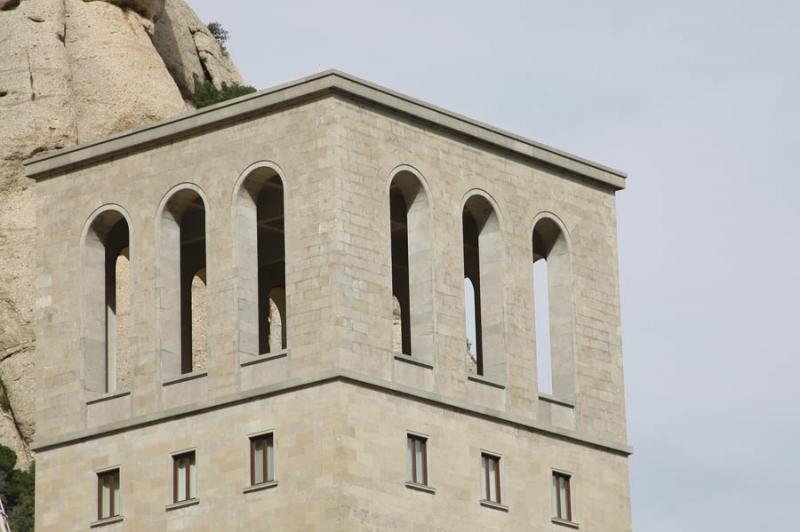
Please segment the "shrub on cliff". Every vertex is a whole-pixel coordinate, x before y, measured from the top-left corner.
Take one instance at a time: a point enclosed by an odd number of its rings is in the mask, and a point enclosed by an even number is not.
[[[9,519],[11,528],[15,532],[34,532],[34,492],[35,468],[31,467],[30,471],[24,471],[13,469],[17,461],[17,455],[13,450],[0,444],[0,496]]]
[[[254,87],[246,85],[232,84],[230,86],[223,82],[221,88],[217,88],[211,81],[207,80],[200,81],[196,76],[194,77],[195,87],[192,96],[192,102],[197,109],[212,105],[241,96],[252,93],[257,91]]]

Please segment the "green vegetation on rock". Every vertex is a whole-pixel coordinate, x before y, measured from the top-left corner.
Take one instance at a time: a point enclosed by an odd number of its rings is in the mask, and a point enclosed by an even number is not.
[[[217,41],[222,49],[226,51],[226,46],[228,39],[229,41],[230,33],[218,22],[212,22],[207,25],[208,29],[212,35]]]
[[[195,87],[192,96],[192,102],[197,109],[249,94],[257,91],[254,87],[246,85],[232,84],[230,86],[223,82],[221,88],[217,88],[211,81],[207,80],[201,81],[196,76],[194,77]]]
[[[11,528],[15,532],[34,532],[34,514],[35,504],[34,500],[35,486],[35,465],[28,471],[14,470],[17,460],[17,455],[13,450],[0,444],[0,496],[9,519]]]

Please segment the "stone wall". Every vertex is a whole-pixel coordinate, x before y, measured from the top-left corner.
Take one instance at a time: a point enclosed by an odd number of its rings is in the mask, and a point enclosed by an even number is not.
[[[34,243],[36,220],[31,184],[24,176],[22,161],[32,155],[85,142],[136,126],[173,116],[192,108],[185,100],[191,94],[193,75],[219,85],[243,82],[230,58],[183,0],[123,0],[107,1],[59,0],[0,1],[0,384],[7,401],[0,401],[0,442],[19,451],[21,466],[30,463],[28,445],[35,432],[33,415],[36,392],[34,377],[37,359],[37,346],[32,327]]]
[[[37,531],[85,530],[96,518],[97,470],[120,467],[122,522],[108,526],[113,530],[163,530],[186,531],[263,530],[266,515],[270,529],[288,531],[324,530],[334,532],[369,531],[559,531],[572,529],[551,523],[551,473],[554,468],[572,473],[574,520],[591,532],[631,532],[626,457],[563,442],[479,417],[345,383],[334,383],[274,396],[101,438],[43,453],[37,464],[37,500],[51,501],[37,508]],[[274,430],[275,452],[275,486],[246,493],[249,482],[249,436]],[[194,449],[197,459],[198,504],[167,511],[172,501],[172,454]],[[407,488],[406,435],[410,431],[428,436],[428,480],[435,493]],[[507,512],[480,505],[480,453],[484,450],[501,455],[502,500]],[[63,490],[62,478],[71,478],[70,490]]]

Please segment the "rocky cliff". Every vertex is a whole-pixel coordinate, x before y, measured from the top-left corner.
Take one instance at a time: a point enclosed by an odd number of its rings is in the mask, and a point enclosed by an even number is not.
[[[36,222],[32,184],[24,175],[22,161],[38,153],[74,145],[191,110],[190,96],[196,79],[212,81],[216,85],[243,82],[232,61],[190,7],[182,0],[0,0],[0,442],[17,450],[23,467],[31,461],[29,445],[35,433],[36,363],[46,355],[38,352],[31,322],[35,276],[34,253]]]

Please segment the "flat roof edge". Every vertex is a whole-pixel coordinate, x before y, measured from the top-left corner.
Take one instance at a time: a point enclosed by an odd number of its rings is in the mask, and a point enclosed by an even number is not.
[[[173,139],[188,136],[199,131],[211,129],[284,107],[288,107],[328,94],[338,93],[353,96],[437,126],[460,135],[470,137],[530,159],[546,163],[601,183],[618,190],[625,188],[626,173],[579,157],[413,98],[336,70],[329,70],[320,73],[209,107],[116,134],[99,140],[44,154],[24,161],[27,176],[37,180],[78,167],[97,163],[106,159],[168,142]]]

